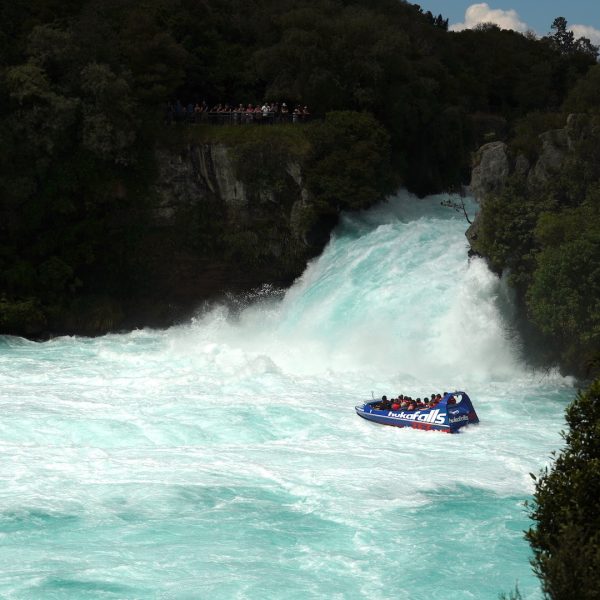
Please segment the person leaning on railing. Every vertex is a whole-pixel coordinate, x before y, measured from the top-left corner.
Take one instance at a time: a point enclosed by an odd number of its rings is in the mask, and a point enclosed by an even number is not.
[[[203,120],[207,120],[212,123],[217,124],[233,123],[237,124],[244,123],[268,124],[290,122],[297,123],[306,121],[311,116],[307,105],[303,107],[298,103],[292,112],[285,103],[263,101],[262,105],[249,103],[245,107],[242,102],[235,108],[227,103],[217,103],[210,109],[206,102],[185,105],[178,100],[174,103],[168,102],[166,106],[165,122],[170,123],[174,121],[178,122],[197,123]]]

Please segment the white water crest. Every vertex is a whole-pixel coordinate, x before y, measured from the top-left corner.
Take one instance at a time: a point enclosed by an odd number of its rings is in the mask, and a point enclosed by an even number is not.
[[[518,585],[525,599],[541,599],[540,587],[528,564],[530,552],[522,533],[530,525],[523,504],[533,492],[529,473],[538,471],[561,444],[564,407],[574,395],[571,380],[530,369],[521,355],[518,340],[500,313],[501,284],[480,259],[468,260],[464,217],[440,205],[440,196],[421,200],[403,194],[372,210],[344,218],[324,252],[285,294],[264,292],[234,306],[213,306],[188,324],[162,331],[144,330],[92,339],[63,337],[40,344],[13,337],[0,338],[0,451],[0,598],[154,598],[267,599],[345,598],[428,600],[494,599]],[[358,418],[353,406],[381,394],[421,396],[456,389],[468,392],[482,422],[455,435],[379,426]]]

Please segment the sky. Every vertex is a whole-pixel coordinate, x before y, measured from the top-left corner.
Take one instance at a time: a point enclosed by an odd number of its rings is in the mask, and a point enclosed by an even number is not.
[[[419,3],[424,11],[429,10],[436,15],[441,13],[445,18],[449,18],[450,29],[458,30],[468,27],[472,27],[481,22],[494,22],[503,28],[521,31],[533,30],[539,35],[549,34],[551,24],[555,17],[561,16],[566,18],[576,37],[584,36],[590,38],[593,44],[600,45],[600,0],[489,0],[485,2],[475,2],[467,0],[420,0]]]

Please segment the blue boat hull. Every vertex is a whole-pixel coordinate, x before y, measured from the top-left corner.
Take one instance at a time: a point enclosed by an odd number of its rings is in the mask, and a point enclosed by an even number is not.
[[[456,433],[464,426],[480,422],[470,399],[466,393],[457,391],[446,395],[435,407],[426,409],[409,411],[405,410],[380,410],[373,407],[378,401],[366,403],[355,407],[356,413],[364,419],[381,424],[399,427],[410,427],[415,429],[440,431],[448,433]]]

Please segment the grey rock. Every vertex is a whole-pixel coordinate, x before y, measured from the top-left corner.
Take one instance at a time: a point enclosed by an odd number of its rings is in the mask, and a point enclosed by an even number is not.
[[[528,184],[533,186],[545,183],[553,177],[560,168],[566,156],[569,147],[569,143],[566,129],[550,130],[540,135],[542,143],[542,149],[539,157],[535,165],[529,174],[528,180]]]
[[[519,154],[515,161],[514,170],[514,174],[520,176],[524,177],[528,174],[531,167],[530,162],[525,155]]]
[[[473,251],[477,252],[477,242],[479,230],[481,224],[481,220],[480,218],[481,212],[476,215],[476,216],[472,224],[468,228],[465,234]]]
[[[189,146],[177,152],[161,150],[156,154],[159,172],[155,189],[158,199],[158,203],[154,213],[155,221],[160,225],[171,225],[179,211],[190,209],[202,202],[213,201],[217,199],[225,204],[231,213],[241,217],[248,205],[248,199],[243,184],[236,178],[233,163],[227,148],[222,145],[204,145]]]
[[[496,141],[483,145],[476,153],[471,177],[470,190],[471,194],[479,201],[483,201],[488,194],[500,191],[503,187],[511,171],[507,145],[503,142]]]
[[[585,138],[590,124],[589,116],[585,114],[568,114],[566,130],[569,151],[580,141]]]

